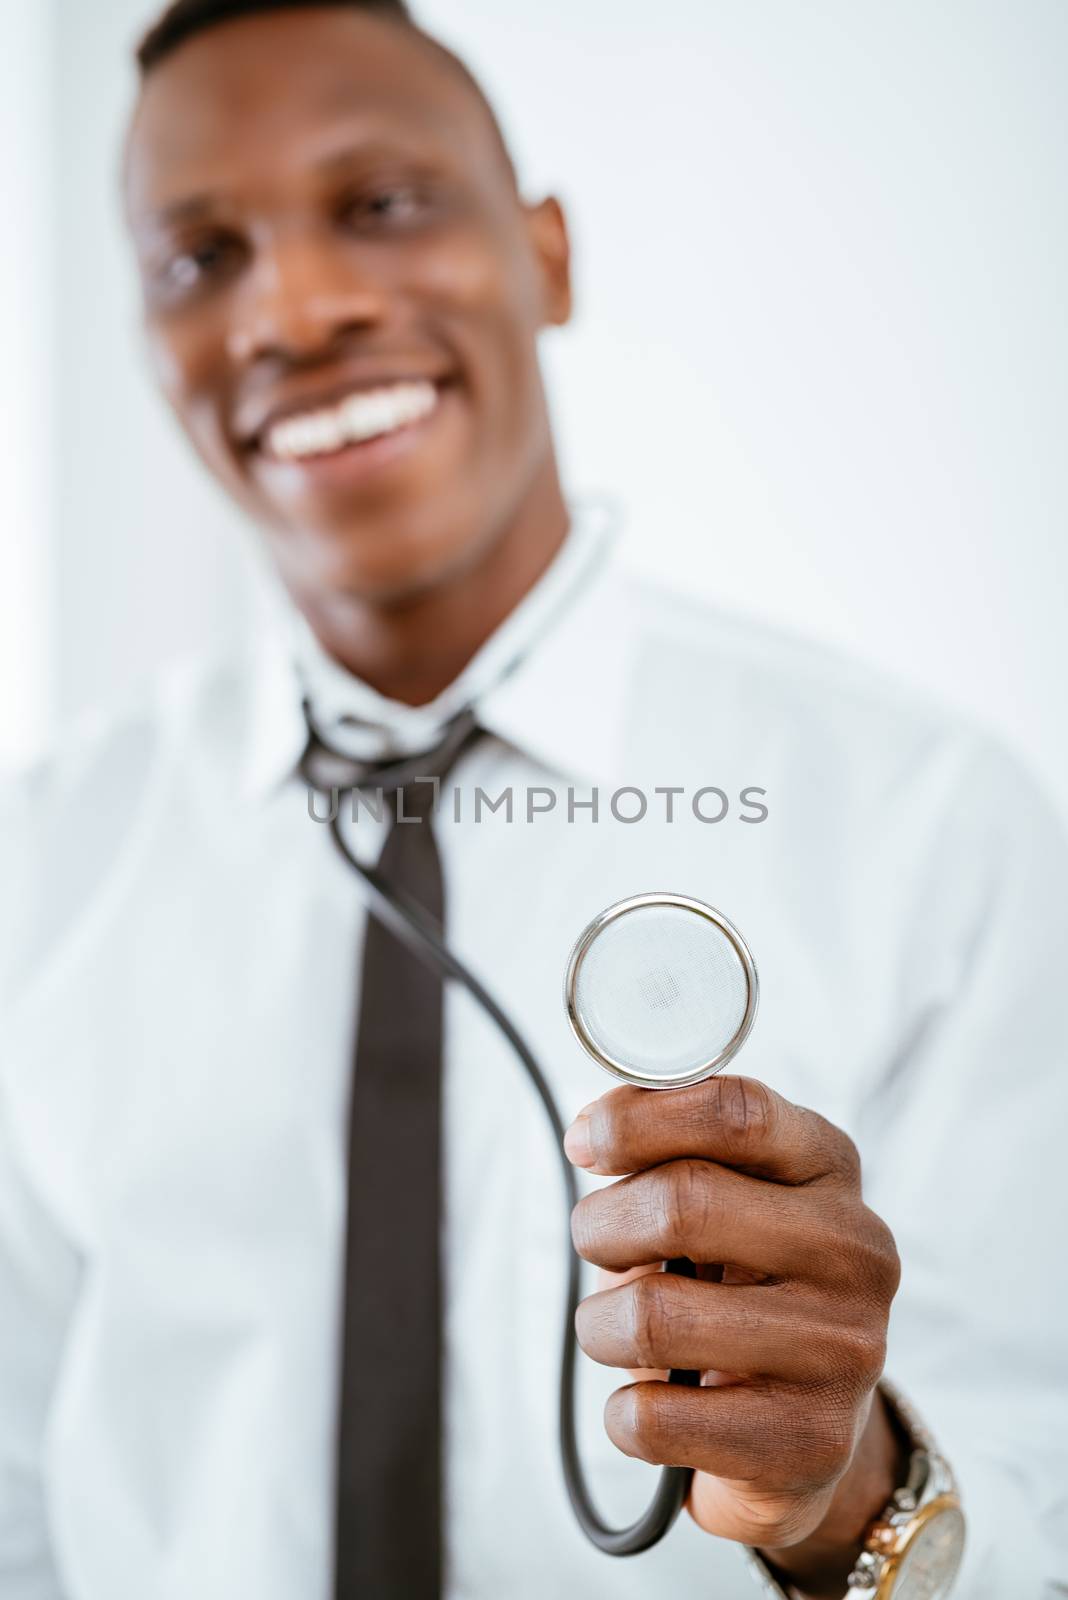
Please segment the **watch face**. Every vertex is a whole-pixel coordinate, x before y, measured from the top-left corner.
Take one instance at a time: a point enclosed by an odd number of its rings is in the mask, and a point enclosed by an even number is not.
[[[922,1524],[909,1544],[897,1566],[892,1590],[893,1600],[944,1600],[959,1569],[964,1545],[965,1524],[963,1515],[956,1506],[950,1505],[938,1511]]]

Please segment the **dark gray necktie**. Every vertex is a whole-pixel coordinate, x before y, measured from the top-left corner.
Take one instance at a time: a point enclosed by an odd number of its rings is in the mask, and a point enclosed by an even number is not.
[[[441,1101],[443,985],[440,974],[409,951],[374,915],[367,915],[349,1118],[348,1185],[336,1519],[335,1600],[438,1600],[444,1583],[442,1401],[443,1397],[442,1150]],[[440,746],[423,755],[373,768],[339,757],[312,731],[302,770],[315,787],[382,789],[392,822],[376,869],[391,889],[422,907],[440,929],[446,924],[442,869],[431,819],[435,787],[414,777],[445,777],[458,756],[481,734],[468,713],[451,724]]]

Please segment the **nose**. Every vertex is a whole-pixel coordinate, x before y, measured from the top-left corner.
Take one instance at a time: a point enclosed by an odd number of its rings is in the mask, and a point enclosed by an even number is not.
[[[384,285],[361,262],[352,248],[343,253],[319,235],[297,232],[273,239],[259,248],[233,302],[234,312],[227,336],[227,350],[233,360],[242,364],[268,354],[295,360],[312,356],[329,346],[343,332],[356,327],[373,326],[385,317],[387,301]]]

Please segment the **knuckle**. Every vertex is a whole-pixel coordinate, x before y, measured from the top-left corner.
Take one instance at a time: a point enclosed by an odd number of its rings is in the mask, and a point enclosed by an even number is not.
[[[849,1301],[888,1310],[900,1282],[901,1263],[893,1236],[886,1224],[865,1206],[858,1212],[854,1201],[844,1198],[829,1214],[829,1240],[833,1254],[828,1256],[836,1280]]]
[[[654,1176],[657,1220],[665,1251],[672,1255],[688,1254],[690,1248],[703,1229],[710,1204],[705,1163],[694,1159],[683,1159],[665,1165],[655,1171]]]
[[[840,1128],[836,1128],[835,1152],[838,1164],[843,1176],[852,1182],[859,1182],[861,1174],[861,1159],[859,1150],[853,1139]]]
[[[886,1361],[887,1345],[885,1328],[868,1323],[838,1329],[838,1343],[845,1368],[864,1390],[872,1388],[881,1376]]]
[[[818,1113],[811,1112],[817,1131],[817,1141],[825,1156],[826,1164],[831,1173],[851,1184],[859,1184],[861,1172],[861,1157],[854,1140],[841,1128]]]
[[[775,1098],[765,1085],[757,1080],[738,1076],[716,1076],[709,1080],[713,1101],[711,1109],[721,1130],[731,1160],[743,1160],[750,1151],[774,1138],[778,1112]]]
[[[865,1280],[876,1300],[888,1306],[897,1291],[901,1276],[901,1261],[892,1232],[885,1222],[865,1206],[863,1220],[863,1271]]]
[[[635,1279],[626,1289],[629,1303],[629,1333],[637,1367],[659,1368],[665,1364],[662,1355],[670,1322],[670,1311],[666,1303],[665,1280],[661,1273],[651,1273]]]
[[[876,1218],[880,1243],[879,1258],[881,1283],[888,1305],[901,1285],[902,1265],[895,1239],[891,1230],[881,1219]]]

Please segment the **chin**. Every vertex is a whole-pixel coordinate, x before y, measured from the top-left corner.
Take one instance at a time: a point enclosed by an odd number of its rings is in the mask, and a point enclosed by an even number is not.
[[[395,605],[420,598],[467,569],[480,553],[483,542],[471,538],[469,526],[453,537],[439,527],[431,537],[396,530],[371,538],[331,535],[321,536],[321,560],[316,588],[382,605]]]

